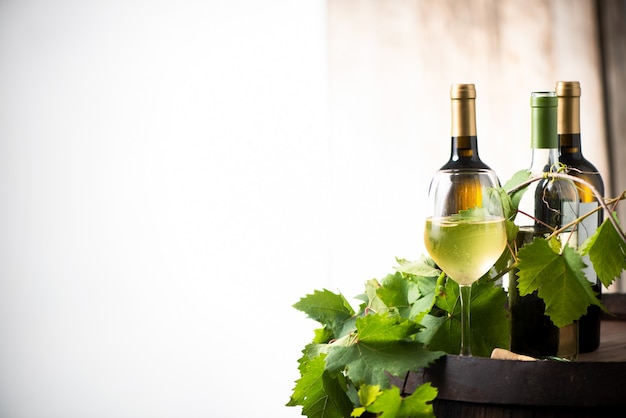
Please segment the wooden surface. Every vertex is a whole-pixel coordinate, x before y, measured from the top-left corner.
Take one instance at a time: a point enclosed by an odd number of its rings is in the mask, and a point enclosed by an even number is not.
[[[619,361],[626,362],[626,294],[609,294],[603,295],[603,302],[610,314],[605,314],[606,319],[602,322],[601,333],[601,343],[599,348],[595,352],[582,354],[579,357],[579,361],[603,361],[612,362]]]
[[[564,362],[551,360],[535,361],[500,360],[452,355],[447,355],[428,368],[411,374],[406,383],[405,389],[409,394],[424,382],[431,382],[438,390],[438,396],[434,403],[437,418],[487,417],[494,418],[533,417],[551,418],[579,417],[623,417],[626,409],[626,294],[611,294],[604,297],[605,306],[612,312],[602,323],[600,348],[594,352],[581,355],[576,362]],[[402,386],[404,382],[394,381],[396,385]]]
[[[437,398],[456,401],[490,404],[543,406],[569,406],[588,407],[596,405],[613,405],[626,406],[626,397],[623,390],[614,389],[626,387],[626,362],[592,362],[586,361],[566,362],[550,360],[537,361],[495,360],[487,358],[447,355],[426,370],[413,376],[414,380],[410,380],[410,390],[425,381],[431,382],[439,391]]]
[[[579,361],[610,362],[626,362],[626,321],[611,320],[607,320],[602,322],[601,335],[601,343],[599,348],[595,352],[582,354],[579,357]]]
[[[602,323],[602,339],[600,347],[596,352],[582,355],[577,362],[565,362],[549,360],[539,361],[496,360],[487,358],[467,357],[447,355],[425,370],[410,374],[405,387],[407,393],[412,393],[421,383],[429,382],[438,389],[438,395],[433,403],[435,415],[440,418],[605,418],[626,416],[626,321],[609,320]],[[405,382],[398,381],[393,383],[400,386]]]

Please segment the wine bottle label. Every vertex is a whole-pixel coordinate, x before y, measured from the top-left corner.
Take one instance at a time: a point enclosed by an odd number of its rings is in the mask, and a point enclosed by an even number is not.
[[[559,224],[561,227],[569,224],[573,224],[578,217],[578,211],[579,207],[578,202],[566,201],[562,202],[562,211],[561,220]],[[569,228],[560,234],[559,235],[559,239],[563,248],[567,244],[574,248],[578,248],[579,242],[578,229]]]
[[[580,212],[580,206],[577,202],[573,202],[568,200],[564,200],[562,206],[562,212],[563,210],[561,224],[562,226],[569,224],[573,222],[577,219]],[[576,246],[578,243],[576,240],[575,242]]]
[[[598,226],[598,215],[594,214],[584,219],[578,226],[578,243],[579,247],[591,236],[594,234]],[[587,266],[583,271],[587,279],[594,284],[596,283],[596,275],[588,254],[582,257],[585,264]],[[579,212],[581,216],[592,211],[598,206],[598,202],[581,202],[579,205]]]

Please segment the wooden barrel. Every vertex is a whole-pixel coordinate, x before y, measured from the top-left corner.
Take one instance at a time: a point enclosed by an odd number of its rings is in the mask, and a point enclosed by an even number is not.
[[[429,368],[410,374],[405,385],[405,392],[410,393],[419,385],[428,381],[439,390],[434,405],[435,414],[439,418],[464,418],[512,418],[539,417],[543,418],[626,417],[626,321],[619,315],[603,322],[601,344],[596,352],[581,355],[578,361],[568,362],[549,360],[534,361],[500,360],[485,358],[448,355],[440,359]],[[401,388],[404,382],[394,381]]]

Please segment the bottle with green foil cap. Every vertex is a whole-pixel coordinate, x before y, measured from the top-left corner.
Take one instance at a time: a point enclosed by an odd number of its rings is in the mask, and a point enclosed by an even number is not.
[[[572,360],[578,357],[578,322],[561,328],[556,327],[545,313],[545,305],[536,293],[520,297],[518,288],[516,271],[514,269],[509,276],[509,305],[511,317],[511,351],[539,358],[560,357]],[[515,222],[520,228],[517,239],[518,248],[532,241],[536,237],[546,237],[556,230],[566,225],[578,217],[578,194],[572,182],[562,180],[542,179],[531,184],[525,192],[521,200]],[[558,169],[559,147],[557,133],[557,93],[552,92],[533,92],[530,99],[531,115],[531,164],[529,170],[533,178]],[[558,235],[563,247],[566,243],[576,248],[577,243],[576,232],[569,229]]]

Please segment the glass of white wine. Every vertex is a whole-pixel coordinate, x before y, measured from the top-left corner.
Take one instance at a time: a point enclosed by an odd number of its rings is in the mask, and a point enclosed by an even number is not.
[[[440,269],[459,285],[461,308],[461,345],[460,356],[471,356],[470,343],[470,309],[471,285],[489,271],[505,249],[507,237],[501,197],[498,191],[498,181],[492,170],[483,169],[439,170],[433,177],[429,189],[428,212],[424,233],[424,242],[428,252]]]

